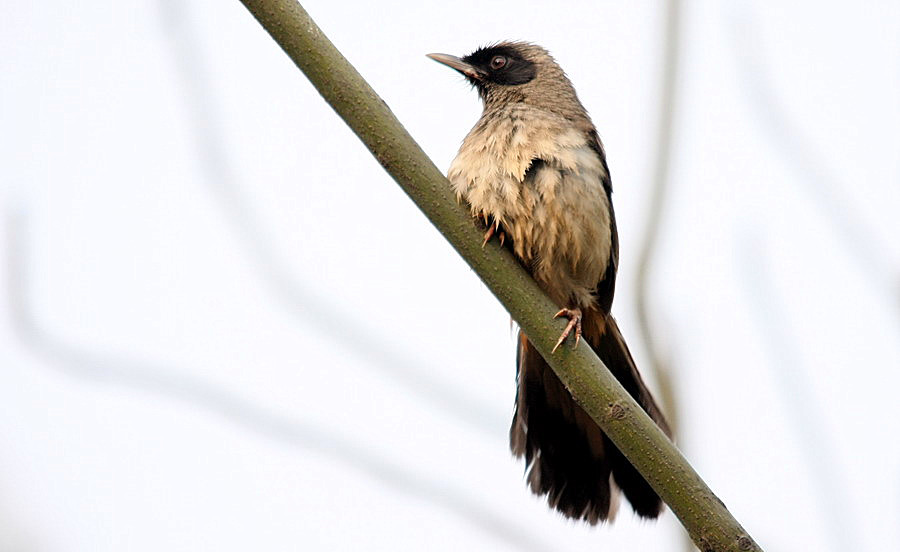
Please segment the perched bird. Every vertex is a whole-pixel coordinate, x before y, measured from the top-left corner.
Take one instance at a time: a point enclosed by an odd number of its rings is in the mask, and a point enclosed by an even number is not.
[[[526,42],[504,42],[480,49],[463,58],[442,54],[428,54],[431,58],[460,72],[477,90],[483,102],[483,114],[464,140],[447,175],[459,199],[467,202],[473,214],[487,225],[485,243],[496,235],[502,246],[508,247],[561,309],[557,316],[570,319],[557,347],[574,331],[575,344],[582,336],[625,388],[666,434],[672,436],[667,423],[641,377],[611,312],[618,261],[618,238],[611,198],[611,182],[604,150],[595,128],[566,74],[544,48]],[[519,332],[517,361],[517,393],[509,447],[517,457],[525,456],[527,480],[533,493],[546,496],[550,505],[568,517],[593,523],[614,518],[620,488],[638,515],[656,519],[663,509],[660,497],[572,397],[523,332]]]

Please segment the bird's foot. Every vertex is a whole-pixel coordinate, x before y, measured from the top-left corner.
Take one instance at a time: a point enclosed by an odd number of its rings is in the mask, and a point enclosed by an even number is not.
[[[505,232],[500,229],[500,223],[493,221],[493,217],[484,213],[479,213],[477,216],[478,219],[482,220],[487,227],[482,246],[483,249],[491,239],[497,234],[501,248],[505,241]]]
[[[554,318],[558,318],[564,316],[570,319],[568,323],[551,352],[555,352],[557,349],[570,334],[574,328],[575,332],[575,346],[577,347],[582,334],[582,311],[578,308],[571,309],[563,308],[556,314]]]

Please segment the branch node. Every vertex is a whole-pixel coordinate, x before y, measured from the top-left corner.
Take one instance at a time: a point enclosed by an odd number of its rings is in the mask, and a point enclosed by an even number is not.
[[[619,403],[612,403],[609,409],[609,415],[610,419],[615,420],[622,420],[626,418],[627,414],[627,408],[623,405]]]

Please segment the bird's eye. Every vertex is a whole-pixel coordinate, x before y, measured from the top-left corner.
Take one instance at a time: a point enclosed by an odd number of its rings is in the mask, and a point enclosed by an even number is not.
[[[490,65],[493,70],[497,70],[503,68],[507,63],[507,57],[499,55],[492,58]]]

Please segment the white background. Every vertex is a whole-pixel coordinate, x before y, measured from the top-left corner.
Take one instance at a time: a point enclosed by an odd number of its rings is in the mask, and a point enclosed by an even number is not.
[[[514,392],[514,344],[506,312],[348,130],[239,1],[137,1],[126,2],[8,2],[0,19],[0,285],[0,551],[197,550],[682,550],[681,532],[671,512],[658,523],[638,522],[625,506],[614,525],[592,528],[564,520],[528,492],[505,443]],[[766,550],[883,550],[900,541],[900,434],[896,388],[900,381],[900,6],[895,2],[698,2],[684,6],[669,197],[650,290],[655,326],[675,367],[683,427],[679,442],[694,467]],[[498,39],[527,39],[548,47],[569,74],[604,138],[611,166],[622,248],[616,313],[641,365],[646,363],[634,312],[633,280],[656,154],[665,9],[661,2],[307,3],[305,7],[443,170],[481,111],[477,98],[457,74],[423,57],[431,51],[462,55]]]

